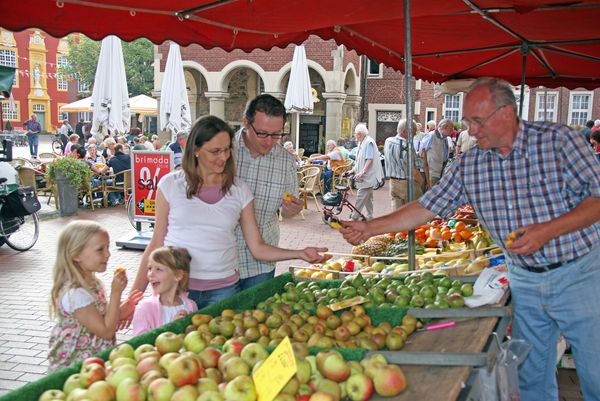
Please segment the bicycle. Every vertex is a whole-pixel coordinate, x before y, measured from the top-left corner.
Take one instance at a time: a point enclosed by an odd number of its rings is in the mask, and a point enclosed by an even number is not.
[[[61,136],[59,133],[55,133],[51,143],[52,151],[57,154],[62,154],[63,150],[63,144],[61,140]]]
[[[9,191],[6,184],[7,178],[3,177],[0,180],[0,246],[5,243],[11,248],[17,251],[27,251],[35,245],[39,236],[39,219],[36,212],[30,213],[24,210],[15,214],[13,206],[8,206],[9,197],[19,190]],[[30,187],[25,187],[22,189],[29,197],[33,188]],[[39,208],[39,202],[35,197],[35,201]]]
[[[336,192],[329,192],[318,198],[323,206],[323,214],[322,219],[325,224],[332,225],[332,223],[339,223],[338,215],[340,215],[344,208],[348,208],[352,212],[358,215],[361,220],[365,221],[366,219],[362,213],[348,200],[348,192],[350,188],[347,186],[335,186]]]

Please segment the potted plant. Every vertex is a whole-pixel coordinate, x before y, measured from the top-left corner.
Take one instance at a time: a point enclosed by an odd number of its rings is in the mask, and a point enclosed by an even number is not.
[[[87,184],[91,182],[92,174],[88,165],[83,161],[73,157],[63,157],[48,165],[47,176],[49,180],[56,183],[58,192],[58,199],[60,214],[62,216],[77,214],[79,190]]]

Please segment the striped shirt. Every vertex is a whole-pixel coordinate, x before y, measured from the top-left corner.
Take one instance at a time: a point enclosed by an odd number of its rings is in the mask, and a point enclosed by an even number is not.
[[[254,204],[256,219],[261,233],[265,242],[274,246],[278,246],[280,234],[277,213],[282,203],[283,194],[287,192],[297,196],[298,192],[298,186],[295,160],[280,144],[276,144],[266,155],[260,155],[253,158],[242,137],[243,129],[236,133],[234,144],[234,152],[236,164],[236,177],[241,178],[250,188],[254,196]],[[275,263],[258,261],[252,255],[244,239],[240,226],[236,228],[240,274],[242,279],[269,272],[275,269]]]
[[[384,148],[386,176],[390,178],[399,179],[406,179],[408,175],[408,146],[407,141],[405,138],[397,136],[390,137],[385,140]],[[411,149],[413,152],[413,161],[416,157],[415,151]]]
[[[523,226],[547,222],[569,212],[588,197],[600,197],[600,166],[584,137],[566,126],[551,123],[522,121],[511,151],[505,157],[494,149],[482,149],[475,147],[467,152],[451,166],[439,183],[418,200],[421,205],[432,212],[448,218],[462,204],[470,204],[484,226],[498,245],[506,251],[504,244],[509,233]],[[596,222],[588,227],[554,238],[533,254],[521,255],[505,252],[509,263],[519,266],[541,266],[559,262],[566,262],[590,252],[600,242],[600,222]]]

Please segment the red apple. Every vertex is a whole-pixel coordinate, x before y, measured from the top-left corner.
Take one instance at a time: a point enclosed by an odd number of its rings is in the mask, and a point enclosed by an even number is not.
[[[197,331],[193,331],[189,333],[184,337],[183,345],[186,350],[193,352],[197,354],[206,348],[207,344],[203,337],[201,333]]]
[[[335,396],[329,393],[320,391],[317,391],[311,395],[309,401],[336,401],[336,400]]]
[[[350,368],[340,353],[334,350],[327,351],[322,351],[317,354],[316,360],[318,369],[321,374],[328,379],[330,379],[339,382],[345,381],[350,375]]]
[[[140,376],[144,376],[148,371],[155,370],[160,370],[159,357],[153,356],[151,357],[147,357],[140,360],[137,364],[136,368]]]
[[[201,351],[198,355],[202,363],[202,365],[205,369],[217,367],[219,359],[221,356],[221,352],[213,347],[207,347]]]
[[[169,378],[175,386],[180,387],[189,384],[195,385],[200,377],[202,367],[201,369],[200,363],[196,359],[186,355],[182,355],[173,361],[167,368],[167,374]]]
[[[89,399],[89,401],[112,401],[115,399],[116,393],[115,389],[107,382],[103,380],[93,382],[87,390],[87,396]]]
[[[80,374],[80,379],[81,383],[84,388],[88,388],[91,384],[97,381],[105,379],[105,370],[104,366],[96,363],[91,363],[81,368]]]
[[[96,357],[90,357],[85,359],[84,359],[82,363],[82,368],[90,364],[95,363],[100,365],[105,366],[105,362],[102,358]]]
[[[223,351],[226,352],[232,352],[238,355],[240,355],[241,352],[245,344],[240,341],[240,340],[236,338],[232,338],[232,339],[227,340],[223,346]]]
[[[367,401],[371,396],[374,390],[374,385],[373,381],[369,377],[362,373],[358,373],[350,376],[346,382],[346,390],[347,394],[351,401]]]
[[[225,363],[223,371],[223,379],[226,381],[230,381],[239,376],[245,375],[249,375],[251,370],[249,365],[240,357],[235,356],[231,358]]]
[[[375,390],[379,395],[386,397],[392,397],[398,395],[406,389],[407,385],[406,379],[400,367],[393,365],[386,365],[388,366],[381,367],[377,369],[373,379]]]
[[[171,332],[163,332],[156,338],[155,343],[157,350],[163,355],[170,352],[178,352],[182,346],[184,341],[184,335],[182,334],[179,335]]]
[[[170,401],[171,397],[176,389],[175,385],[169,380],[165,378],[157,378],[150,383],[147,389],[148,400],[159,401]]]
[[[122,381],[121,381],[117,387],[116,394],[116,399],[120,401],[122,400],[131,401],[146,401],[146,390],[143,389],[140,383],[135,380],[131,378],[126,378]]]

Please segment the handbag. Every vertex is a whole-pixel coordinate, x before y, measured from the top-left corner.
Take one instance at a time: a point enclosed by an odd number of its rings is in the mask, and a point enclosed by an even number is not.
[[[32,214],[40,210],[41,209],[41,205],[35,194],[33,187],[29,186],[19,188],[5,196],[0,198],[0,202],[2,205],[0,212],[1,216],[7,218],[16,217],[20,217]]]

